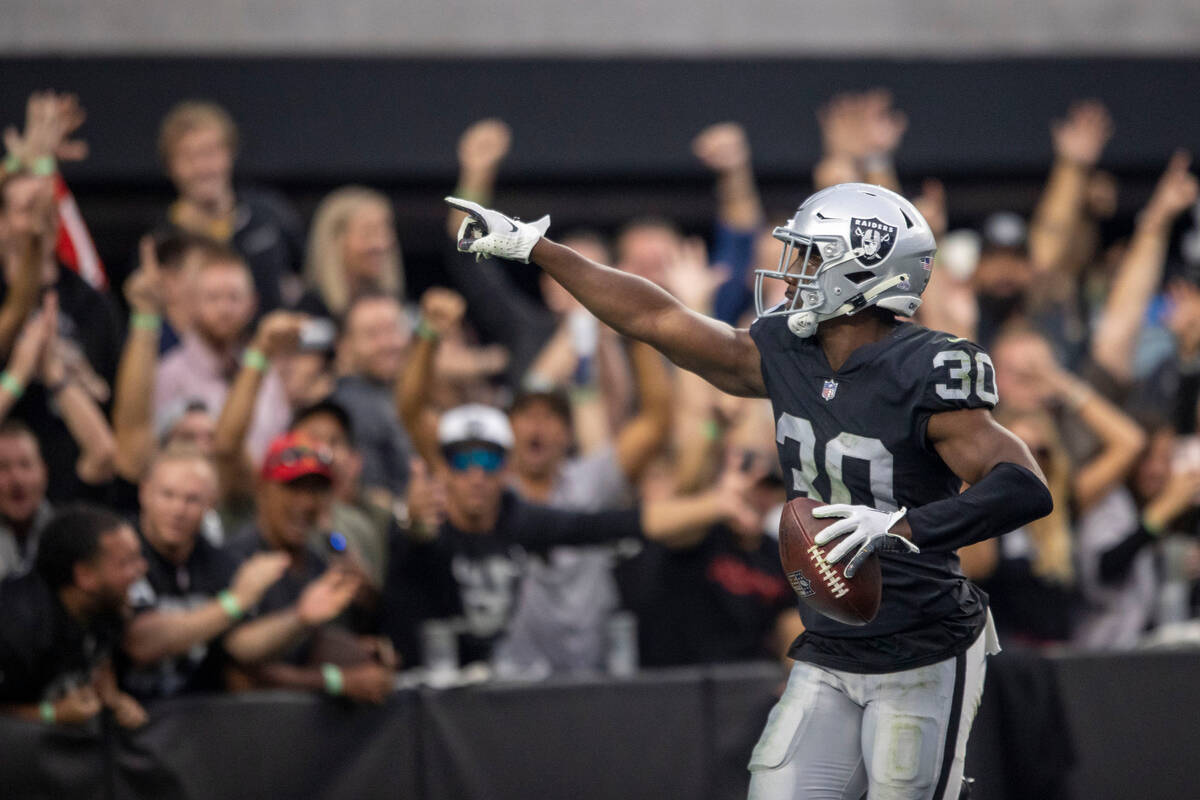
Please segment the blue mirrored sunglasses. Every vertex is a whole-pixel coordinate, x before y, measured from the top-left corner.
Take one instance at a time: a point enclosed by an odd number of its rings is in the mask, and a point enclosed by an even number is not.
[[[474,466],[478,466],[484,471],[489,473],[497,471],[504,465],[504,453],[496,450],[479,448],[480,449],[461,450],[449,453],[449,464],[455,471],[465,471]]]

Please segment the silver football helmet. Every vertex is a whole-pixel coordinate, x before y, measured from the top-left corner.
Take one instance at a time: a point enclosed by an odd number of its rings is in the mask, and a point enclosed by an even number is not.
[[[807,198],[786,225],[774,229],[773,236],[786,244],[777,270],[756,270],[755,287],[756,312],[759,317],[787,316],[789,329],[799,337],[812,336],[821,321],[844,315],[852,315],[873,304],[902,315],[912,315],[921,303],[920,296],[929,281],[936,242],[927,222],[911,202],[886,188],[862,183],[844,183],[824,189]],[[764,280],[781,279],[792,285],[787,300],[768,309],[764,304]]]

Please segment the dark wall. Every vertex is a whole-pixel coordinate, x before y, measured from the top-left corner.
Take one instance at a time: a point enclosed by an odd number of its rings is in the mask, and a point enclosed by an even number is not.
[[[488,115],[504,117],[514,128],[514,149],[501,177],[506,208],[525,215],[554,211],[556,227],[584,222],[607,228],[635,213],[669,213],[689,227],[702,226],[712,211],[707,175],[690,154],[690,138],[708,123],[734,118],[749,129],[758,171],[770,209],[793,207],[809,189],[809,172],[821,146],[813,111],[835,92],[887,85],[911,120],[897,164],[910,185],[928,174],[948,179],[952,215],[967,220],[993,208],[1030,209],[1050,160],[1048,125],[1074,98],[1099,97],[1113,110],[1117,131],[1103,162],[1125,179],[1124,214],[1130,216],[1173,147],[1200,145],[1200,59],[1036,59],[944,61],[916,52],[911,60],[652,60],[305,58],[176,58],[162,57],[0,58],[0,120],[17,123],[28,92],[45,86],[78,92],[87,107],[91,159],[67,171],[105,256],[123,256],[169,195],[154,154],[158,121],[171,104],[185,97],[213,98],[229,108],[244,131],[240,174],[282,187],[308,212],[321,193],[343,182],[362,181],[384,188],[396,198],[410,264],[432,259],[439,238],[440,196],[453,186],[455,141],[467,123]]]
[[[906,168],[917,172],[1041,170],[1050,154],[1046,125],[1072,98],[1099,97],[1112,107],[1118,132],[1105,161],[1120,168],[1156,167],[1171,148],[1200,140],[1200,60],[1124,59],[1034,59],[949,62],[918,59],[907,61],[859,60],[500,60],[452,61],[370,58],[45,58],[0,60],[0,107],[12,117],[30,90],[46,86],[74,89],[87,101],[94,154],[77,172],[87,179],[147,179],[157,175],[153,145],[157,121],[176,99],[189,96],[207,96],[227,105],[246,131],[243,165],[250,171],[273,179],[433,178],[453,173],[453,142],[467,122],[493,114],[510,120],[519,144],[509,168],[538,178],[695,175],[699,171],[687,148],[690,137],[705,124],[725,119],[742,120],[750,130],[760,170],[768,174],[805,174],[820,148],[812,111],[835,91],[888,85],[913,122],[902,151]]]

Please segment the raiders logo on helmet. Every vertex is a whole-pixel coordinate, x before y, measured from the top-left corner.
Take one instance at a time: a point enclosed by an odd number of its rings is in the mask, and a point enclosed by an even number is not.
[[[863,251],[856,261],[866,266],[873,266],[883,261],[891,251],[896,241],[897,228],[881,221],[877,218],[852,218],[850,239],[851,247]]]

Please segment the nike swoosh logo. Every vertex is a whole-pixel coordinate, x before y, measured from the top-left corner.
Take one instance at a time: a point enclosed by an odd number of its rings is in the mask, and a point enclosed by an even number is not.
[[[517,232],[518,230],[518,226],[516,226],[514,222],[510,220],[508,220],[511,227],[511,231],[513,232]]]

